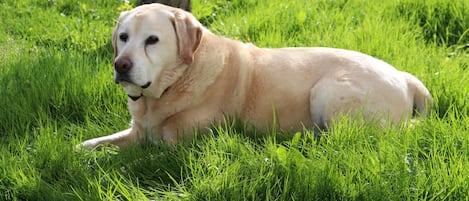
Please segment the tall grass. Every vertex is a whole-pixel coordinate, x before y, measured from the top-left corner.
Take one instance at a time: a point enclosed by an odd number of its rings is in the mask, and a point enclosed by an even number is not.
[[[423,81],[434,96],[435,102],[430,115],[412,128],[383,128],[347,118],[341,119],[318,141],[309,130],[299,133],[272,132],[263,135],[248,133],[243,126],[229,120],[224,124],[212,126],[213,133],[201,133],[191,142],[174,146],[148,144],[123,150],[108,149],[92,152],[75,152],[74,145],[85,139],[109,134],[127,127],[130,118],[126,106],[125,93],[112,80],[110,35],[119,11],[131,7],[120,0],[106,1],[31,1],[2,0],[0,4],[0,152],[0,200],[469,200],[469,92],[469,2],[464,0],[392,1],[381,2],[375,1],[317,0],[311,1],[193,0],[193,12],[202,23],[215,33],[265,47],[304,46],[325,46],[351,49],[361,51],[387,61],[401,70],[413,73]]]

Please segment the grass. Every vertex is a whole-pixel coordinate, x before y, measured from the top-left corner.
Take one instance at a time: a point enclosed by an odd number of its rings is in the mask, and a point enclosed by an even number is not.
[[[287,134],[279,132],[268,133],[261,137],[253,136],[228,120],[226,124],[213,126],[213,134],[200,135],[193,142],[174,146],[149,144],[120,151],[109,149],[93,152],[75,152],[74,145],[85,139],[109,134],[126,128],[130,119],[123,90],[112,82],[110,35],[119,11],[130,7],[119,0],[108,1],[100,0],[66,1],[0,0],[0,97],[0,200],[469,200],[469,66],[469,2],[464,0],[392,1],[381,2],[377,1],[317,0],[313,1],[193,0],[193,12],[209,29],[216,33],[265,47],[304,46],[326,46],[357,50],[385,60],[402,70],[413,73],[423,81],[434,96],[435,104],[430,114],[412,129],[384,129],[345,118],[337,122],[332,130],[318,142],[310,132]]]

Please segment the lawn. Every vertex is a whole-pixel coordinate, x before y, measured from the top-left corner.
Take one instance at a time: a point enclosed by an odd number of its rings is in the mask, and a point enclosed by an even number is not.
[[[286,133],[279,131],[268,133],[249,133],[235,120],[228,118],[225,124],[213,125],[211,133],[201,133],[191,142],[171,146],[163,143],[138,146],[123,150],[109,148],[99,151],[75,151],[74,146],[83,140],[108,134],[127,128],[130,120],[125,92],[113,82],[111,32],[120,11],[133,7],[135,0],[127,4],[120,0],[71,0],[25,1],[0,0],[0,193],[0,200],[292,200],[469,200],[469,0],[392,0],[388,1],[344,0],[231,0],[192,0],[193,14],[207,27],[215,33],[254,44],[261,47],[320,46],[350,49],[363,52],[384,60],[401,70],[412,73],[424,82],[434,97],[435,103],[427,118],[421,118],[413,128],[384,128],[347,118],[340,119],[318,142],[310,130],[299,133]]]

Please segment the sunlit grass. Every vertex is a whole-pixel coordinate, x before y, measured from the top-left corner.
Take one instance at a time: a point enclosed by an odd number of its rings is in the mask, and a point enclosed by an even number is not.
[[[307,46],[325,46],[357,50],[385,60],[399,69],[412,73],[424,82],[434,97],[435,103],[429,116],[410,128],[385,128],[348,118],[340,119],[318,142],[311,131],[290,134],[277,131],[263,135],[246,131],[242,125],[228,121],[223,125],[214,125],[211,133],[200,133],[194,141],[173,146],[163,144],[148,144],[119,151],[112,148],[93,152],[74,151],[74,146],[83,140],[112,133],[126,128],[130,119],[126,106],[125,93],[112,80],[110,35],[119,11],[127,6],[121,1],[23,1],[3,0],[0,6],[0,133],[0,200],[467,200],[469,193],[469,69],[469,1],[460,0],[452,1],[435,0],[427,1],[372,1],[320,0],[310,1],[202,0],[192,1],[194,15],[213,32],[264,47]]]

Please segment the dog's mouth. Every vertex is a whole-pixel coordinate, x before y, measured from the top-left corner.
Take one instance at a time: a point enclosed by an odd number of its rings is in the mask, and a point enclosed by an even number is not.
[[[131,100],[136,101],[142,97],[144,95],[142,94],[138,96],[134,96],[128,95],[128,96]]]
[[[136,101],[142,97],[143,95],[143,93],[139,94],[141,95],[136,96],[128,95],[128,96],[131,100]],[[150,82],[148,82],[145,84],[139,87],[142,89],[142,90],[147,88],[153,83],[149,81]]]
[[[133,83],[128,74],[123,74],[116,72],[114,72],[114,82],[117,84],[119,84],[123,82]]]
[[[136,101],[140,99],[140,98],[144,96],[143,91],[141,94],[137,96],[133,96],[128,94],[128,96],[131,100]],[[147,82],[146,84],[141,86],[142,90],[148,88],[151,84],[151,82]],[[159,98],[163,97],[166,93],[171,87],[172,86],[170,86],[166,88],[162,93]]]
[[[122,74],[115,72],[114,81],[116,84],[120,84],[127,92],[128,96],[131,100],[135,101],[139,100],[142,96],[147,96],[151,97],[152,96],[149,90],[145,91],[144,90],[149,88],[152,84],[151,80],[142,85],[140,85],[136,83],[126,74]],[[165,95],[167,91],[172,87],[168,86],[161,94],[158,98],[160,98],[164,95]],[[134,95],[134,94],[138,94],[139,95]]]
[[[143,88],[141,89],[145,89],[148,88],[151,84],[153,82],[148,81],[150,82],[148,82],[140,87]]]

